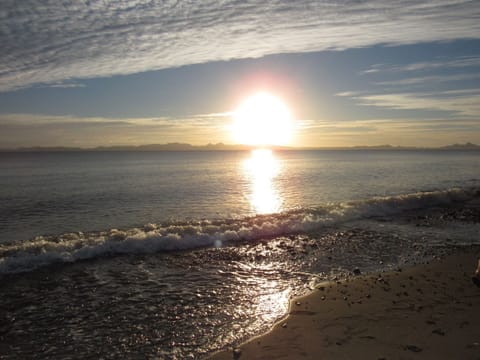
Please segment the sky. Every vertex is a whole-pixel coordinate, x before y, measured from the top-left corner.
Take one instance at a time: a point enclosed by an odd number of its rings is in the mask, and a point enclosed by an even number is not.
[[[170,1],[122,0],[114,1],[0,0],[0,148],[39,146],[64,146],[85,147],[183,142],[199,145],[210,143],[234,143],[232,132],[232,113],[245,98],[259,91],[270,92],[288,105],[294,121],[293,146],[349,146],[366,145],[437,146],[469,142],[480,143],[480,2],[456,0],[415,1],[411,0],[275,1]]]

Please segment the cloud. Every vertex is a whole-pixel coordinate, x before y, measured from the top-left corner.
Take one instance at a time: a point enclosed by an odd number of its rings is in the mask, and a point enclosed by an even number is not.
[[[374,64],[368,69],[362,72],[365,74],[369,74],[383,72],[405,72],[428,71],[444,69],[461,68],[480,67],[480,56],[462,56],[455,58],[444,58],[426,62],[418,62],[405,65]]]
[[[361,95],[354,97],[360,104],[365,105],[395,109],[408,110],[435,110],[446,111],[454,113],[458,116],[463,116],[480,118],[480,88],[476,89],[455,90],[447,91],[440,91],[425,93],[395,93],[387,94],[385,93],[373,95]]]
[[[28,114],[0,114],[0,143],[2,148],[9,148],[37,146],[59,146],[92,147],[103,145],[136,145],[175,142],[179,141],[202,145],[211,142],[226,141],[226,131],[230,118],[219,114],[204,114],[196,115],[186,118],[170,118],[166,117],[150,118],[137,118],[119,119],[99,117],[56,116]]]
[[[175,142],[187,142],[198,145],[220,142],[232,143],[228,131],[229,117],[196,115],[190,118],[143,118],[117,119],[97,117],[52,116],[23,114],[0,115],[0,142],[2,148],[9,148],[37,146],[51,146],[90,147],[114,145],[136,145]],[[480,143],[480,124],[477,119],[381,119],[344,121],[304,119],[298,121],[296,132],[296,146],[333,146],[378,145],[389,143],[394,145],[437,146],[445,145],[455,142],[460,143],[469,142]]]
[[[375,64],[360,73],[367,82],[371,79],[377,79],[380,72],[382,76],[380,81],[376,80],[371,81],[368,90],[343,91],[337,92],[336,96],[351,98],[359,105],[396,110],[422,110],[444,112],[443,116],[461,118],[480,118],[480,87],[474,82],[480,78],[480,56],[459,56],[454,54],[435,59],[430,62],[416,62],[404,64]]]
[[[86,85],[81,83],[75,82],[59,82],[55,83],[45,85],[48,87],[55,88],[74,88],[85,87]]]
[[[434,75],[430,76],[414,77],[402,79],[376,82],[376,85],[385,85],[392,86],[409,85],[407,86],[416,85],[423,85],[427,84],[430,86],[435,84],[468,80],[480,79],[480,73],[464,73],[466,74],[444,75]],[[350,94],[347,92],[343,92],[336,95],[343,96],[347,96]],[[351,96],[354,93],[350,93]]]
[[[480,143],[480,124],[478,120],[468,119],[425,119],[419,120],[403,118],[397,119],[381,119],[349,121],[332,121],[324,120],[320,122],[312,121],[307,121],[304,127],[299,130],[299,136],[302,140],[302,146],[351,146],[392,144],[392,145],[425,147],[434,146],[442,146],[454,143],[463,143],[467,142]]]
[[[3,0],[0,12],[0,39],[2,46],[0,57],[0,91],[7,91],[42,83],[60,83],[69,79],[104,77],[220,60],[255,57],[277,53],[314,51],[368,46],[379,43],[398,44],[480,37],[480,8],[476,1],[444,0],[432,0],[419,3],[411,0],[390,1],[384,0],[359,2],[355,0],[337,1],[299,1],[281,0],[270,2],[227,0],[221,1],[172,1],[122,0],[107,2],[80,2],[71,0],[42,2],[34,0]]]

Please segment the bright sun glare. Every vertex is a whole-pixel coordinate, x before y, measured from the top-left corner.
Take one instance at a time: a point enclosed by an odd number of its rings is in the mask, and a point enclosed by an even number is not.
[[[290,143],[293,130],[293,124],[290,112],[286,105],[279,98],[267,93],[261,92],[249,97],[234,111],[233,120],[232,134],[237,143],[255,146],[286,145]]]

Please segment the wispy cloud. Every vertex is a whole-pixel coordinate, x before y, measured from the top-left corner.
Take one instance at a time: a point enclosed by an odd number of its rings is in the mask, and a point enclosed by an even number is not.
[[[419,2],[407,0],[392,1],[382,0],[360,2],[355,0],[329,1],[304,0],[293,3],[289,0],[279,0],[271,2],[225,0],[220,2],[212,0],[202,1],[173,1],[121,0],[109,2],[81,2],[70,0],[48,2],[4,0],[0,13],[0,41],[2,45],[0,56],[0,91],[6,91],[41,83],[61,83],[66,80],[125,74],[219,60],[254,57],[277,53],[313,51],[367,46],[380,43],[398,44],[480,37],[480,8],[477,1],[459,0],[434,0]]]
[[[48,84],[44,85],[47,87],[56,88],[76,88],[85,87],[86,85],[82,83],[74,82],[58,82],[56,83]]]
[[[22,114],[5,114],[0,116],[0,144],[4,147],[35,146],[68,146],[89,147],[101,145],[136,145],[152,143],[162,143],[183,141],[198,145],[200,141],[211,140],[215,142],[226,141],[226,130],[230,118],[218,116],[195,115],[185,118],[170,118],[166,117],[148,118],[137,118],[119,119],[99,117],[53,116],[47,115]]]
[[[348,121],[306,121],[306,126],[299,129],[299,136],[302,140],[302,146],[343,146],[391,144],[395,145],[424,147],[429,146],[442,146],[453,143],[463,143],[467,142],[480,143],[480,124],[478,120],[470,119],[457,120],[447,119],[426,119],[420,120],[403,118],[398,119],[379,119]]]
[[[365,81],[370,82],[367,90],[353,90],[337,92],[336,96],[351,98],[359,105],[377,107],[398,110],[424,110],[444,113],[446,117],[480,119],[480,89],[475,82],[480,78],[480,56],[460,56],[453,53],[427,62],[417,62],[397,64],[382,63],[373,65],[359,74]]]
[[[427,84],[430,86],[434,84],[462,81],[467,80],[471,80],[480,79],[480,73],[465,73],[467,74],[443,75],[433,75],[429,76],[413,77],[395,80],[383,81],[376,82],[376,85],[386,85],[390,86],[409,85],[423,85]],[[343,92],[342,95],[348,94],[347,92]]]
[[[480,117],[480,88],[475,89],[444,91],[439,91],[427,93],[400,93],[368,95],[361,95],[354,97],[360,104],[365,105],[405,110],[435,110],[446,111],[454,113],[458,116]]]
[[[451,58],[442,58],[427,62],[417,62],[404,65],[375,64],[363,72],[365,74],[369,74],[383,72],[408,72],[432,70],[437,70],[442,69],[480,67],[480,56],[461,56],[463,57]]]

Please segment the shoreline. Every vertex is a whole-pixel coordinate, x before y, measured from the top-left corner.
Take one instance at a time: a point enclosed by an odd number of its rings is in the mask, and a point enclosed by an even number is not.
[[[252,338],[235,349],[226,349],[213,354],[208,359],[214,360],[239,359],[407,359],[415,358],[430,359],[480,359],[480,334],[477,329],[480,322],[480,287],[475,286],[471,279],[480,256],[480,246],[468,246],[440,259],[435,259],[428,263],[394,271],[354,276],[345,280],[320,284],[311,294],[290,300],[288,313],[268,333]]]

